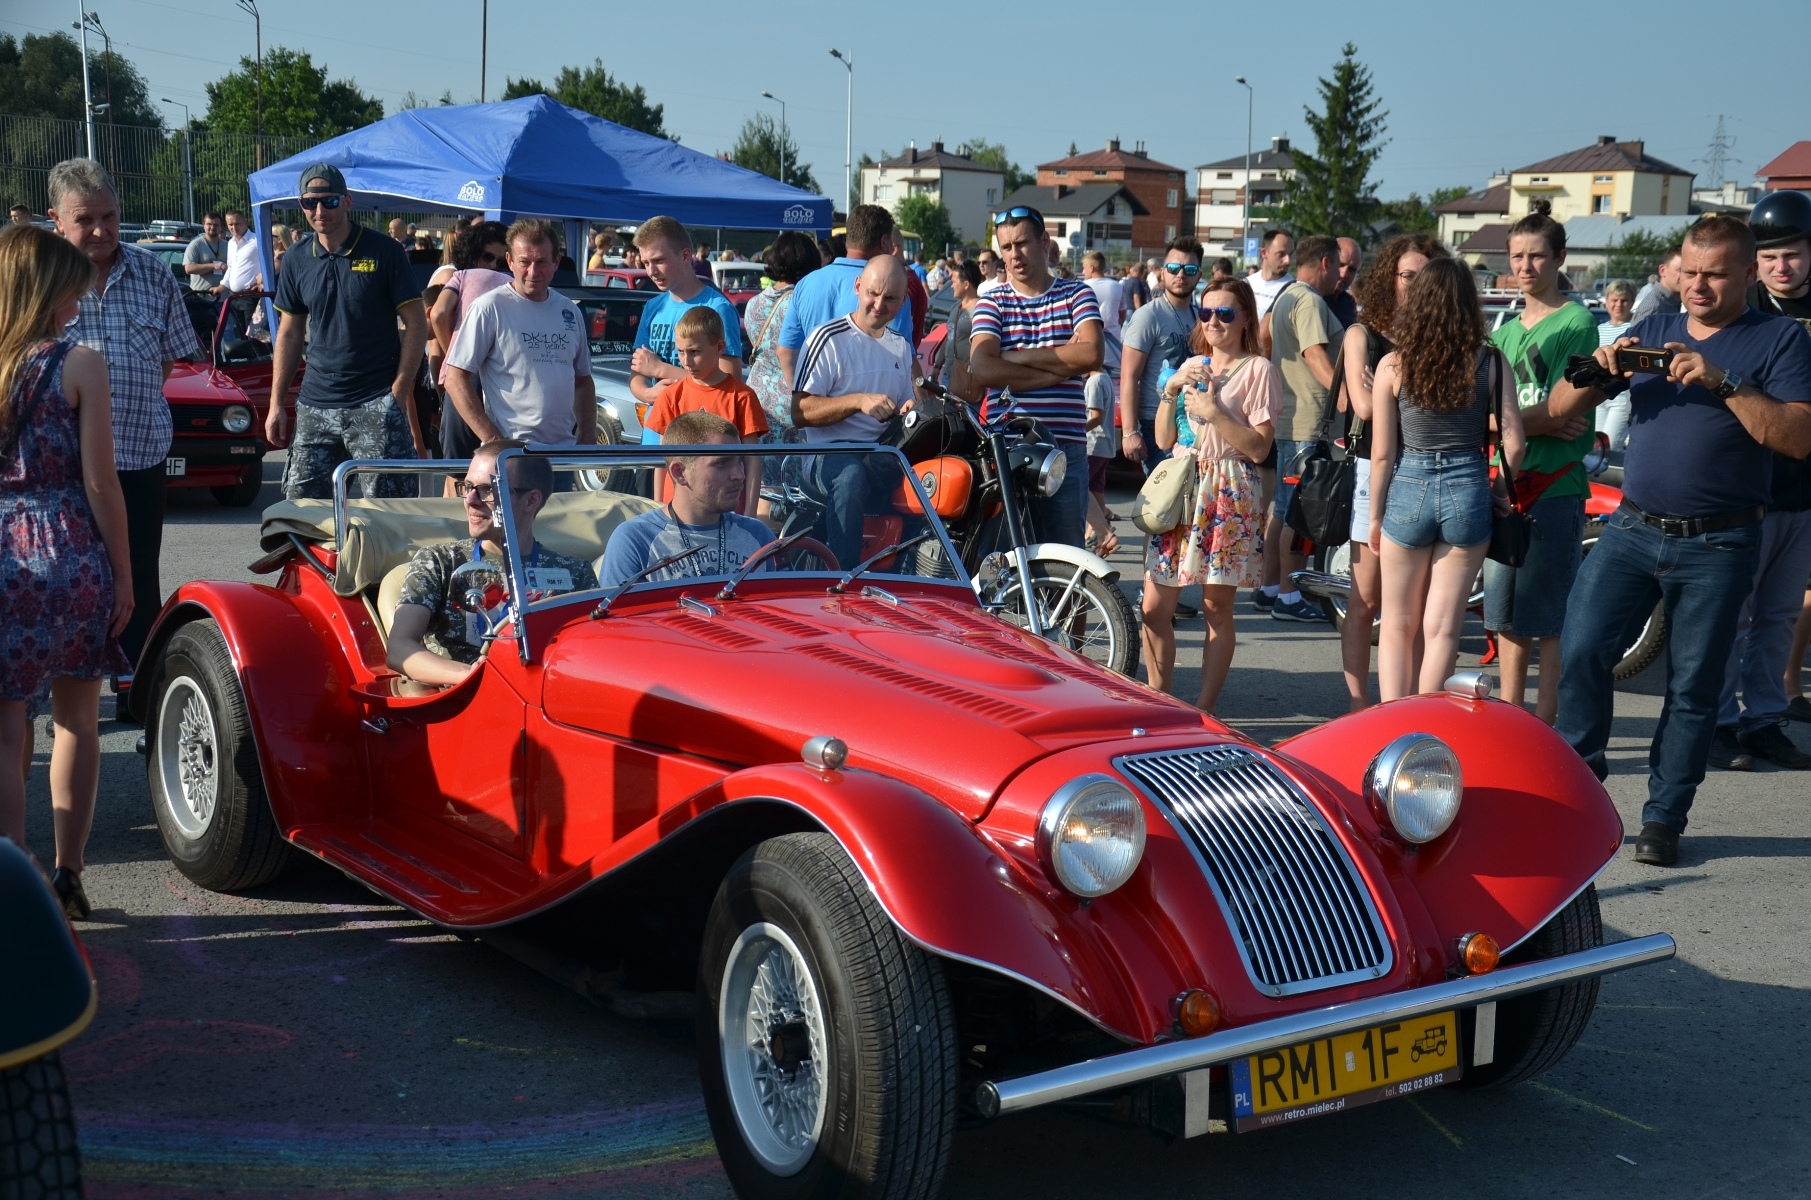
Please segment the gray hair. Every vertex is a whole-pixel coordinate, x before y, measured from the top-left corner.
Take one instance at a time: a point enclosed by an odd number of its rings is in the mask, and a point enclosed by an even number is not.
[[[72,193],[84,196],[107,192],[112,193],[117,198],[118,192],[111,175],[100,162],[87,158],[71,158],[58,163],[50,170],[48,178],[49,204],[54,207],[61,207],[63,198]]]
[[[1604,289],[1605,298],[1612,294],[1624,295],[1632,299],[1636,293],[1635,287],[1629,280],[1617,279],[1609,282]]]

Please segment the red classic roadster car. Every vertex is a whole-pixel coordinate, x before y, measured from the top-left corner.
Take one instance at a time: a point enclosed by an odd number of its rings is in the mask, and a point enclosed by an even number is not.
[[[742,1196],[936,1195],[957,1124],[1075,1100],[1177,1136],[1246,1132],[1438,1086],[1507,1086],[1551,1068],[1581,1036],[1605,973],[1671,957],[1664,933],[1604,945],[1593,881],[1623,840],[1619,816],[1592,773],[1545,725],[1462,674],[1444,692],[1382,705],[1268,747],[986,612],[912,474],[892,450],[817,446],[898,478],[903,535],[862,564],[838,564],[818,541],[772,542],[732,576],[666,578],[679,554],[611,587],[542,595],[508,504],[499,504],[506,550],[451,589],[489,642],[473,673],[444,690],[409,683],[386,667],[386,640],[412,550],[465,535],[456,501],[349,500],[348,481],[365,470],[420,471],[422,462],[343,466],[335,502],[280,504],[265,513],[263,583],[199,582],[182,586],[161,613],[130,701],[142,721],[156,824],[178,869],[210,889],[250,889],[273,878],[299,849],[447,928],[550,946],[639,990],[695,989],[702,1080],[717,1147]],[[623,492],[557,493],[535,521],[536,546],[592,559],[654,502]],[[665,461],[636,446],[546,453],[555,470],[649,470]],[[784,447],[749,447],[772,479],[794,469]],[[665,446],[662,457],[721,452]]]

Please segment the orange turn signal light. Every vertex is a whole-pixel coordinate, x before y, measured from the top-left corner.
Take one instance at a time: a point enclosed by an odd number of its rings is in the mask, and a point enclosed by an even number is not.
[[[1455,945],[1455,955],[1459,966],[1467,975],[1480,975],[1493,971],[1500,963],[1501,951],[1494,939],[1481,931],[1460,936]]]
[[[1222,1014],[1219,1002],[1213,994],[1201,989],[1190,989],[1181,994],[1177,1001],[1177,1021],[1183,1033],[1191,1037],[1198,1037],[1209,1033],[1219,1026]]]

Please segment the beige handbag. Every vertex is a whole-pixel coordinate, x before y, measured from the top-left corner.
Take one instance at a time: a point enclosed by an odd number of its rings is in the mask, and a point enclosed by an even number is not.
[[[1193,453],[1165,458],[1153,471],[1140,490],[1137,509],[1133,516],[1133,525],[1147,534],[1162,535],[1190,521],[1192,517],[1198,478],[1198,467]]]

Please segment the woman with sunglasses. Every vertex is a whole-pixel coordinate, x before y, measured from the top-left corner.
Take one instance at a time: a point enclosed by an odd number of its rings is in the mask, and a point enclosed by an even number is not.
[[[1432,236],[1417,234],[1396,238],[1382,248],[1370,270],[1358,281],[1353,293],[1362,313],[1362,321],[1351,325],[1344,334],[1342,356],[1345,391],[1354,420],[1345,451],[1356,460],[1350,547],[1351,586],[1345,622],[1341,630],[1343,668],[1351,712],[1368,706],[1373,624],[1379,609],[1381,579],[1378,558],[1368,547],[1371,519],[1370,508],[1372,392],[1375,371],[1383,356],[1395,348],[1391,336],[1392,323],[1414,279],[1430,260],[1449,257],[1446,248]]]
[[[442,456],[451,459],[469,459],[480,443],[449,400],[445,400],[444,361],[468,306],[484,294],[510,283],[506,225],[497,221],[475,222],[455,239],[452,269],[439,268],[431,280],[425,296],[430,307],[430,339],[428,357],[435,386],[442,391],[440,426]],[[443,495],[453,496],[453,480],[447,479]],[[441,285],[436,295],[435,284]]]
[[[1196,354],[1164,381],[1153,434],[1159,449],[1194,458],[1198,474],[1195,504],[1186,523],[1149,541],[1143,599],[1143,649],[1148,684],[1169,692],[1176,653],[1173,619],[1182,587],[1200,583],[1207,624],[1198,707],[1212,714],[1230,668],[1235,646],[1234,605],[1238,587],[1255,585],[1261,566],[1263,542],[1257,464],[1268,454],[1274,439],[1274,419],[1282,404],[1282,377],[1259,351],[1255,297],[1245,280],[1228,280],[1214,285],[1203,297],[1203,321],[1190,340]]]
[[[1501,413],[1501,447],[1511,467],[1521,463],[1526,444],[1514,393],[1515,379],[1488,342],[1471,270],[1451,258],[1429,261],[1415,277],[1391,324],[1397,348],[1379,361],[1371,394],[1373,414],[1369,545],[1381,562],[1381,623],[1378,656],[1379,690],[1383,701],[1440,690],[1455,666],[1466,606],[1492,533],[1493,495],[1487,467],[1493,406]],[[1417,629],[1425,639],[1417,686],[1414,645]]]

